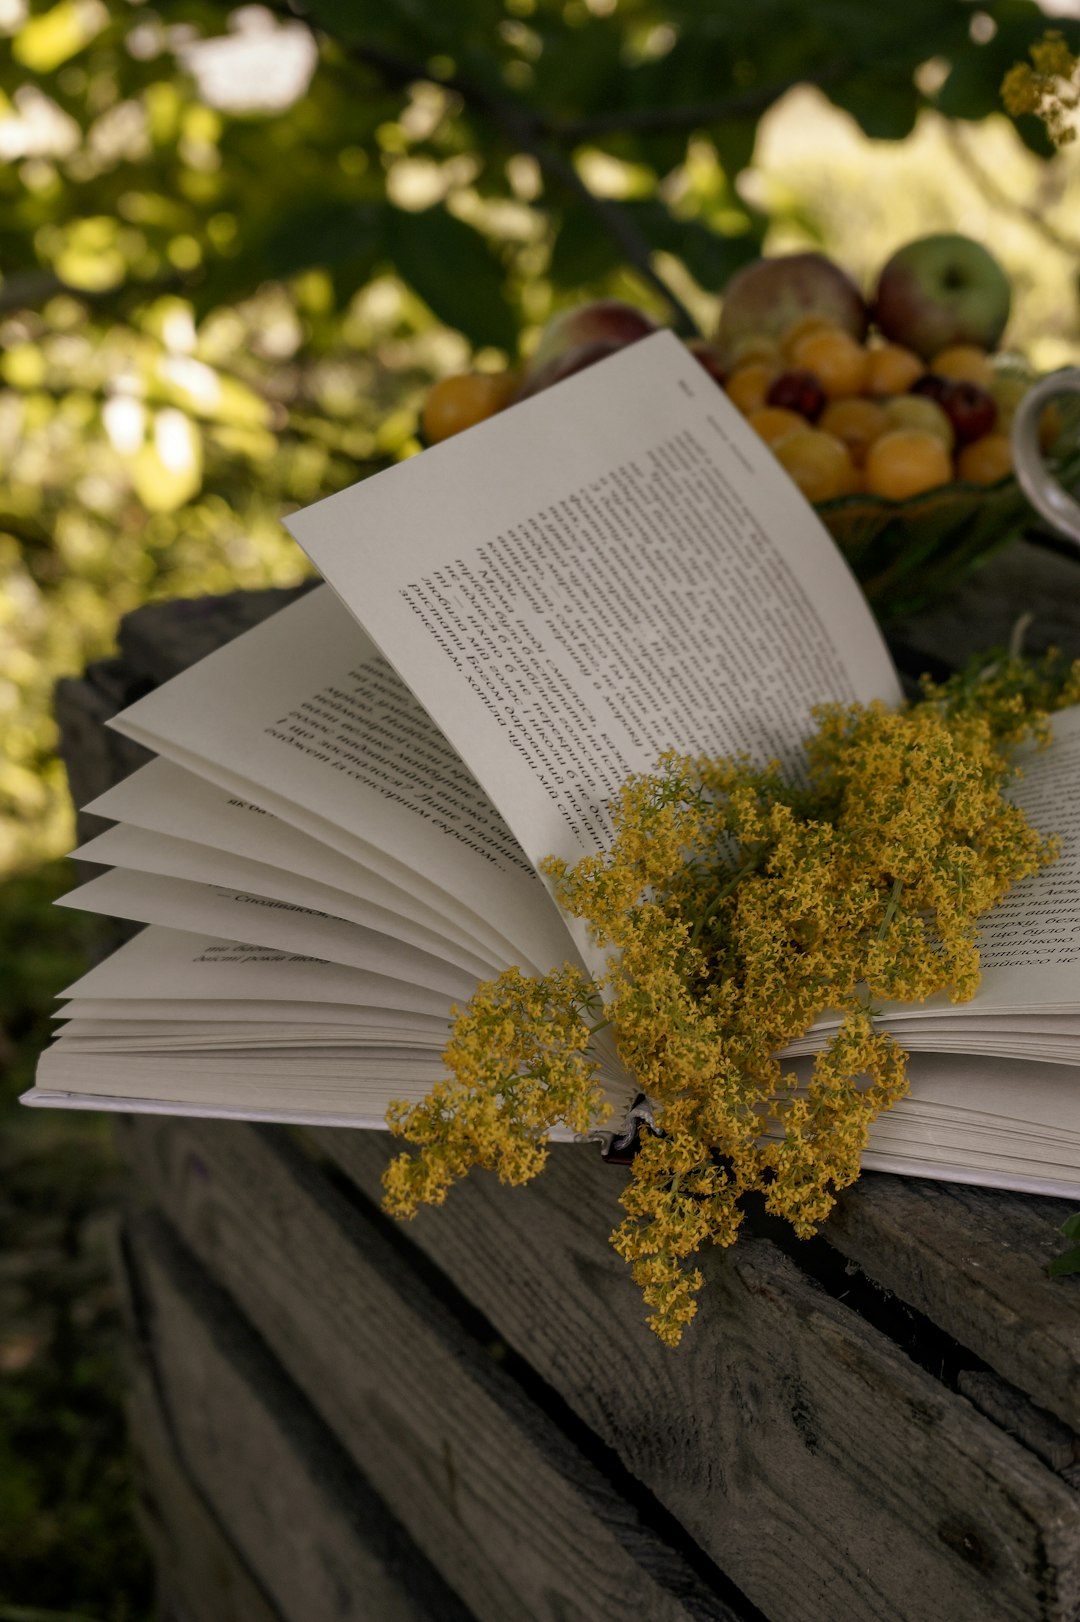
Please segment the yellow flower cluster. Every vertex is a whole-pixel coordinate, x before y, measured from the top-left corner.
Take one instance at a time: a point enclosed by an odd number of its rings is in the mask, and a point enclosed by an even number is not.
[[[390,1105],[387,1118],[390,1130],[422,1148],[418,1157],[398,1156],[384,1176],[385,1209],[397,1217],[412,1217],[421,1204],[442,1204],[450,1187],[474,1166],[493,1169],[504,1183],[521,1184],[535,1176],[546,1162],[549,1129],[559,1123],[582,1135],[605,1116],[607,1109],[588,1047],[600,1020],[600,998],[596,987],[575,967],[568,965],[542,979],[530,979],[515,968],[480,986],[466,1009],[457,1012],[451,1040],[443,1056],[451,1078],[436,1085],[419,1106],[401,1102]]]
[[[1059,30],[1054,29],[1045,31],[1042,39],[1030,48],[1031,65],[1019,62],[1007,73],[1001,87],[1002,100],[1007,111],[1015,117],[1030,112],[1042,120],[1052,141],[1060,148],[1076,138],[1075,114],[1080,104],[1080,59],[1073,55]]]
[[[1012,746],[1028,736],[1047,737],[1047,711],[1080,700],[1080,662],[1070,670],[1051,658],[1034,667],[1012,660],[925,690],[923,701],[899,712],[878,704],[821,710],[798,775],[744,760],[664,757],[656,772],[626,781],[613,808],[612,848],[571,868],[553,859],[544,865],[561,903],[608,951],[608,973],[598,989],[569,967],[536,981],[513,971],[482,987],[456,1022],[446,1060],[452,1075],[421,1106],[395,1106],[390,1126],[421,1150],[393,1161],[386,1178],[388,1210],[408,1216],[423,1202],[440,1203],[450,1185],[474,1164],[491,1167],[506,1181],[523,1182],[543,1165],[549,1128],[558,1120],[581,1132],[595,1122],[602,1102],[590,1037],[601,1024],[612,1023],[621,1059],[653,1104],[661,1134],[644,1139],[621,1199],[627,1215],[612,1237],[651,1308],[650,1326],[671,1345],[694,1314],[701,1275],[688,1261],[706,1243],[729,1245],[740,1231],[744,1196],[753,1190],[802,1237],[813,1232],[857,1173],[870,1122],[905,1092],[905,1051],[874,1026],[874,1007],[882,1001],[918,1001],[942,990],[963,1001],[978,985],[977,923],[1014,882],[1036,872],[1055,852],[1006,798]],[[840,1022],[807,1078],[787,1071],[776,1055],[830,1010]]]

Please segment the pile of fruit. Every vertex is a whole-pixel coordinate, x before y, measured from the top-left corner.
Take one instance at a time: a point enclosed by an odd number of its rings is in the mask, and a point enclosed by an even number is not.
[[[811,501],[820,503],[861,491],[888,501],[901,501],[955,481],[996,484],[1012,472],[1008,433],[1012,413],[1032,376],[1020,358],[994,355],[1009,316],[1010,288],[1005,273],[987,249],[965,237],[946,235],[920,239],[901,248],[884,266],[869,307],[845,273],[820,254],[803,254],[749,265],[728,287],[716,341],[726,391]]]
[[[922,238],[901,248],[885,265],[869,302],[843,270],[819,253],[804,253],[753,262],[736,275],[725,292],[716,336],[691,341],[689,347],[811,501],[818,505],[858,493],[896,503],[955,482],[996,485],[1012,474],[1008,432],[1013,412],[1035,375],[1020,356],[996,353],[1011,308],[1009,280],[990,252],[969,238],[950,234]],[[656,329],[644,313],[615,300],[601,300],[562,313],[550,323],[523,374],[453,376],[434,385],[423,410],[423,431],[431,444],[582,369]]]
[[[843,270],[818,252],[760,259],[743,268],[726,286],[715,334],[688,342],[691,353],[749,422],[819,512],[880,618],[901,617],[939,598],[1031,521],[1032,514],[1013,472],[1009,437],[1013,415],[1036,376],[1023,357],[1000,350],[1012,299],[1007,275],[985,247],[959,234],[942,234],[911,241],[888,259],[868,300]],[[434,384],[423,409],[422,428],[428,444],[436,442],[541,391],[657,330],[651,318],[620,300],[599,300],[562,312],[548,324],[533,355],[518,372],[453,376]],[[1080,424],[1053,401],[1040,418],[1043,446],[1067,489],[1080,480]]]

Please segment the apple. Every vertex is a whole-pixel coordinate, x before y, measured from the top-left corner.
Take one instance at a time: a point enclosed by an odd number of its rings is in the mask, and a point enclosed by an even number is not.
[[[619,351],[625,344],[612,341],[595,341],[571,349],[563,354],[554,356],[543,366],[529,370],[513,397],[514,404],[534,395]]]
[[[978,242],[959,234],[941,233],[914,240],[898,250],[881,270],[874,301],[874,316],[885,337],[908,348],[928,360],[948,346],[972,343],[988,350],[997,345],[1008,318],[1012,292],[1004,271],[992,254]]]
[[[571,351],[599,343],[609,344],[613,348],[623,347],[658,330],[655,322],[640,310],[618,299],[601,299],[559,312],[546,325],[527,369],[530,376]]]
[[[719,386],[723,387],[727,380],[727,373],[721,362],[718,348],[712,340],[697,338],[687,341],[687,349]]]
[[[848,275],[825,256],[814,251],[756,260],[735,273],[725,289],[717,338],[722,360],[728,365],[741,343],[751,336],[779,340],[796,322],[809,316],[819,316],[861,340],[867,327],[867,309],[858,289]]]

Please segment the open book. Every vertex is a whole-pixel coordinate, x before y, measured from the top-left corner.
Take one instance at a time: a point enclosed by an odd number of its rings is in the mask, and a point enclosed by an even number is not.
[[[76,854],[111,868],[63,901],[148,926],[64,993],[59,1035],[42,1059],[29,1104],[379,1127],[391,1099],[419,1099],[439,1076],[452,1006],[509,964],[540,973],[570,959],[596,970],[595,946],[558,912],[536,867],[550,853],[571,861],[606,845],[609,799],[628,773],[653,769],[662,751],[780,757],[795,769],[814,704],[900,698],[896,673],[859,589],[823,526],[756,436],[677,339],[660,333],[453,439],[297,515],[289,526],[328,582],[131,706],[111,723],[159,756],[88,807],[117,825]],[[984,984],[974,1003],[895,1009],[886,1020],[911,1049],[911,1095],[875,1125],[866,1166],[1070,1195],[1080,1192],[1080,711],[1058,717],[1056,744],[1033,759],[1018,795],[1036,824],[1064,836],[1064,857],[993,913],[984,935]],[[601,1051],[603,1083],[618,1113],[634,1098],[635,1086],[609,1047]],[[796,1067],[823,1037],[824,1023],[792,1051]]]

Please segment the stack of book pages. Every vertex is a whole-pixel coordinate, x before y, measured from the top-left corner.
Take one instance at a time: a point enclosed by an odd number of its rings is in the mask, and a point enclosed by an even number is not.
[[[651,770],[663,751],[778,757],[796,772],[813,705],[901,699],[896,673],[865,601],[831,538],[767,450],[680,342],[662,332],[437,447],[294,516],[288,525],[327,582],[131,706],[111,723],[159,757],[88,807],[117,825],[76,854],[111,869],[65,897],[63,903],[142,923],[144,930],[65,992],[58,1031],[27,1104],[380,1127],[391,1099],[419,1099],[439,1076],[451,1009],[510,964],[539,974],[566,960],[600,968],[585,932],[560,914],[536,868],[549,853],[571,861],[606,847],[611,797],[629,773]],[[1063,713],[1051,749],[1031,756],[1016,795],[1038,827],[1062,836],[1062,859],[1015,891],[984,929],[984,984],[973,1002],[887,1009],[881,1017],[911,1049],[911,1094],[874,1126],[866,1166],[1058,1194],[1080,1193],[1080,713]],[[603,1081],[618,1110],[637,1090],[610,1046],[601,1050]],[[826,1019],[790,1052],[805,1067],[829,1026]]]

